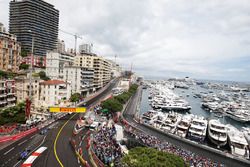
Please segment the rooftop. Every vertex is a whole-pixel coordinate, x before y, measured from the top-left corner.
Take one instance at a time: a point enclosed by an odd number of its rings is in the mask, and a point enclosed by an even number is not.
[[[64,81],[58,80],[50,80],[42,82],[39,84],[44,85],[53,85],[66,84]]]

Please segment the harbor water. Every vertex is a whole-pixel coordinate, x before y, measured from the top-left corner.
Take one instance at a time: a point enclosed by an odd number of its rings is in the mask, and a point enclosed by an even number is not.
[[[220,90],[212,89],[214,90],[208,89],[210,90],[201,87],[197,85],[193,85],[195,86],[190,86],[190,88],[188,89],[175,88],[174,91],[177,94],[188,101],[192,108],[189,113],[196,115],[202,116],[205,118],[209,119],[213,118],[220,119],[221,122],[225,124],[230,124],[238,128],[238,129],[242,129],[242,127],[250,127],[250,123],[244,123],[236,121],[226,116],[224,116],[221,118],[215,117],[214,114],[201,108],[201,98],[196,98],[192,96],[196,93],[205,92],[213,91],[214,93],[222,91]],[[143,89],[141,103],[140,109],[140,113],[142,114],[152,109],[150,105],[149,104],[148,98],[149,92],[149,88],[147,89]],[[189,114],[186,112],[182,112],[182,114]]]

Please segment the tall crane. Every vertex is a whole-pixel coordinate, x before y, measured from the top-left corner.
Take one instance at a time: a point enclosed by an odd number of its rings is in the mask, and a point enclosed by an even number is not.
[[[74,36],[75,40],[75,49],[74,47],[75,51],[75,55],[76,57],[76,52],[77,42],[77,38],[82,39],[82,37],[76,34],[71,33],[63,30],[61,29],[58,30],[66,34]]]

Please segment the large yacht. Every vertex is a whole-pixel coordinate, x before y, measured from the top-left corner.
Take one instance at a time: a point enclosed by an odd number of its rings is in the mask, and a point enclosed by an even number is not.
[[[189,114],[188,115],[184,115],[181,120],[177,126],[176,131],[175,133],[179,136],[183,138],[185,138],[187,135],[188,129],[191,123],[193,116],[194,115]]]
[[[154,121],[154,120],[157,116],[157,111],[153,110],[149,110],[149,111],[143,114],[142,117],[142,118],[145,124],[146,123],[152,125],[153,125]]]
[[[228,136],[229,145],[231,150],[231,153],[234,155],[245,157],[249,157],[248,143],[247,142],[244,136],[244,133],[240,131],[236,128],[233,126],[228,124],[227,126]]]
[[[176,129],[178,123],[180,122],[182,115],[175,112],[170,112],[164,122],[161,127],[162,130],[166,132],[174,133]]]
[[[153,122],[154,120],[154,127],[159,128],[164,124],[165,119],[166,119],[168,114],[167,113],[159,112],[158,112],[156,116],[156,118],[155,116]]]
[[[201,142],[203,142],[206,136],[207,124],[207,120],[203,118],[205,117],[200,117],[196,115],[191,122],[191,123],[188,133],[188,138],[192,139],[190,140],[195,140]]]
[[[227,130],[225,125],[220,122],[220,121],[215,119],[211,119],[210,121],[209,119],[208,128],[208,136],[211,142],[213,143],[219,147],[226,145],[227,141]]]
[[[172,100],[174,99],[170,100],[172,101],[168,101],[164,103],[161,107],[163,110],[178,111],[188,111],[192,108],[191,107],[185,100],[176,99]]]
[[[245,110],[238,110],[234,111],[228,110],[226,112],[226,116],[227,116],[237,121],[242,122],[246,122],[250,121],[250,117],[249,113],[244,111]]]

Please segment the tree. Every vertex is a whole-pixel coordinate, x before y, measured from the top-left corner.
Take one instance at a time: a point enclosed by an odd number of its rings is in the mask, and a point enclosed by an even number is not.
[[[123,105],[116,99],[115,98],[111,98],[109,99],[108,99],[101,103],[101,105],[103,109],[107,109],[112,112],[115,113],[113,112],[118,112],[122,110],[123,109]]]
[[[46,81],[51,79],[45,75],[47,74],[43,71],[40,71],[39,74],[40,79],[45,80]]]
[[[184,160],[180,157],[176,155],[161,151],[158,151],[157,149],[146,147],[136,147],[132,149],[130,149],[128,154],[123,157],[121,161],[124,167],[142,167],[147,166],[151,167],[151,166],[170,167],[187,167],[187,165]]]
[[[6,124],[9,123],[25,123],[25,104],[23,101],[22,103],[18,103],[16,106],[7,108],[2,110],[2,112],[0,114],[0,125]]]
[[[70,100],[72,102],[78,102],[80,99],[81,95],[79,93],[75,93],[71,95]]]
[[[42,57],[40,57],[39,66],[42,67],[43,65],[44,58]]]
[[[23,49],[21,49],[21,56],[23,57],[27,57],[28,53],[28,51]]]
[[[21,64],[19,67],[20,71],[21,69],[25,70],[29,69],[29,64]]]

